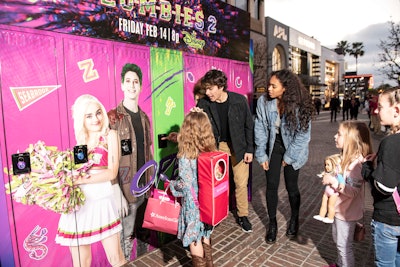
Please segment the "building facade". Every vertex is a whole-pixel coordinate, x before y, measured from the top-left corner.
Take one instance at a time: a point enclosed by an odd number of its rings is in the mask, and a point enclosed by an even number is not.
[[[252,45],[251,65],[253,72],[254,103],[259,95],[267,90],[268,77],[272,71],[288,68],[298,75],[313,97],[317,97],[329,104],[331,96],[335,94],[342,98],[344,94],[350,92],[345,83],[345,63],[344,56],[328,48],[321,45],[320,41],[274,19],[270,17],[264,17],[264,0],[226,0],[222,1],[246,11],[250,13],[250,37]]]
[[[265,21],[266,27],[267,63],[267,77],[273,71],[281,69],[288,68],[298,75],[312,96],[320,98],[324,103],[329,103],[332,94],[342,95],[344,92],[344,84],[345,64],[343,55],[339,55],[335,51],[322,46],[319,41],[270,17],[266,17]]]

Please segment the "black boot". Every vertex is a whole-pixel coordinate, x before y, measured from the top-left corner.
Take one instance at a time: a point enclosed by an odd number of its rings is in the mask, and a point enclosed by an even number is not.
[[[286,236],[291,237],[296,237],[297,235],[298,230],[299,226],[299,221],[298,216],[294,216],[296,217],[291,217],[286,233]]]
[[[270,218],[269,225],[269,227],[268,232],[266,237],[266,241],[268,244],[272,244],[276,242],[277,232],[277,222],[276,217],[274,218]]]
[[[291,238],[297,236],[297,234],[299,227],[299,220],[300,198],[300,193],[298,192],[290,192],[289,195],[289,199],[291,210],[291,218],[285,235]]]

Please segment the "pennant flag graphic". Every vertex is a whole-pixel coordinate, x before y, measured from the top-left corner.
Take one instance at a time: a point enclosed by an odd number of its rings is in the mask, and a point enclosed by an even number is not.
[[[61,87],[61,85],[50,85],[46,86],[39,86],[17,87],[10,87],[12,94],[17,105],[20,111],[21,111],[29,106],[34,103],[43,98],[47,95]]]

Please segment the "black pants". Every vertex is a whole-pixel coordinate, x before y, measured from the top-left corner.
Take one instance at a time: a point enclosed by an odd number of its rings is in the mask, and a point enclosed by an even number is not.
[[[346,120],[350,119],[349,118],[349,109],[343,109],[343,113],[342,111],[343,117],[343,121]]]
[[[332,122],[334,118],[334,121],[336,121],[337,115],[337,109],[331,109],[331,122]]]
[[[281,136],[277,134],[276,139],[271,157],[269,164],[269,169],[266,173],[267,190],[266,193],[267,206],[269,218],[275,218],[277,213],[278,195],[278,191],[280,180],[280,176],[283,157],[285,150]],[[284,166],[284,176],[286,189],[288,193],[291,210],[291,217],[299,217],[300,199],[300,194],[298,184],[299,170],[294,170],[291,165]]]

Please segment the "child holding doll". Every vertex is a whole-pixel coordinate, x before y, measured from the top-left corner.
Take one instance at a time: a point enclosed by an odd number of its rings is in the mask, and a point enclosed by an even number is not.
[[[334,136],[336,147],[341,150],[341,168],[343,171],[343,177],[345,181],[345,186],[339,190],[339,195],[335,204],[335,214],[332,229],[332,235],[334,243],[336,244],[338,256],[335,265],[330,266],[355,267],[355,261],[353,247],[353,240],[356,224],[363,217],[364,201],[364,181],[361,172],[362,164],[364,157],[372,153],[372,144],[368,127],[364,122],[354,121],[345,121],[340,124],[337,134]],[[330,173],[325,173],[323,179],[323,185],[331,185],[334,179]]]
[[[192,109],[185,117],[181,128],[177,136],[178,146],[178,152],[177,157],[179,161],[179,179],[170,181],[170,187],[172,194],[176,197],[182,197],[182,207],[179,217],[177,238],[182,241],[184,247],[189,246],[192,259],[193,266],[205,266],[210,267],[214,266],[212,257],[210,237],[212,230],[209,226],[200,221],[200,212],[196,202],[198,198],[198,186],[197,163],[198,156],[202,152],[207,152],[216,151],[215,141],[210,122],[206,113],[197,107]]]

